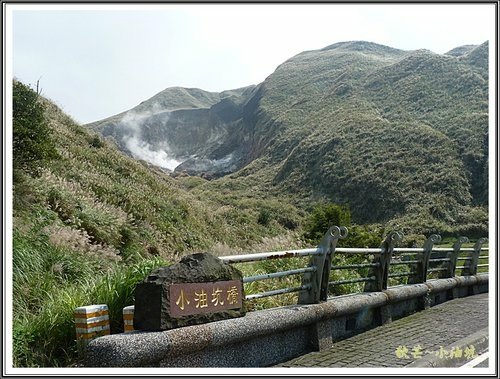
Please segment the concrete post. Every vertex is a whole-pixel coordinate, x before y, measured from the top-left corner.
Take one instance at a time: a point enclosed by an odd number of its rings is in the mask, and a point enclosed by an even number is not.
[[[344,238],[347,236],[348,232],[347,228],[343,227],[332,226],[323,237],[318,247],[321,249],[322,253],[311,257],[309,267],[316,267],[316,271],[305,273],[302,279],[302,285],[310,285],[310,291],[303,291],[299,293],[298,304],[315,304],[327,300],[328,290],[328,285],[331,267],[331,263],[336,246],[339,238]]]
[[[450,259],[448,263],[448,270],[444,273],[446,274],[445,278],[451,278],[456,276],[456,268],[458,257],[460,253],[461,247],[463,243],[466,243],[470,240],[466,237],[461,235],[453,245],[453,251],[448,255]],[[459,290],[456,286],[447,292],[447,299],[449,300],[454,299],[459,297]]]
[[[125,332],[126,333],[134,331],[133,321],[134,313],[134,305],[130,305],[132,306],[127,306],[123,308],[124,333]]]
[[[458,240],[454,243],[453,247],[453,251],[449,256],[450,260],[446,274],[447,275],[446,277],[450,278],[455,276],[457,261],[460,251],[461,247],[463,243],[467,243],[469,240],[466,236],[462,236],[458,238]]]
[[[427,279],[427,273],[429,266],[429,260],[432,252],[433,244],[441,242],[441,235],[433,234],[428,238],[424,244],[423,248],[423,252],[420,256],[418,260],[419,262],[414,266],[416,274],[408,279],[408,284],[425,283]]]
[[[474,246],[474,250],[470,255],[471,260],[468,261],[468,264],[466,263],[463,265],[467,267],[465,268],[464,269],[462,274],[463,276],[470,275],[476,275],[477,273],[477,267],[482,244],[486,243],[489,240],[486,238],[481,238],[476,242]]]
[[[84,355],[86,347],[89,341],[97,337],[110,334],[110,326],[109,321],[108,308],[106,304],[102,304],[98,305],[93,305],[80,307],[75,309],[74,312],[77,346],[80,356]]]
[[[377,257],[376,255],[373,263],[378,263],[378,266],[370,270],[369,276],[375,276],[375,282],[366,282],[364,289],[365,292],[375,292],[387,289],[388,283],[388,278],[390,263],[395,245],[402,240],[402,233],[394,231],[387,235],[381,246],[381,252]]]

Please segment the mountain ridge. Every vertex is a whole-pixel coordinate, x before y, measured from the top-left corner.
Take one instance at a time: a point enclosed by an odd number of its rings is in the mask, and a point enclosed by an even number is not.
[[[322,49],[302,52],[283,62],[261,84],[244,88],[208,107],[170,111],[168,119],[159,117],[155,121],[142,125],[157,130],[149,136],[148,144],[155,142],[154,150],[162,150],[159,140],[164,139],[170,154],[181,163],[175,167],[174,175],[199,175],[215,180],[211,185],[216,188],[237,181],[250,180],[251,175],[258,177],[263,189],[349,204],[357,222],[378,222],[405,216],[417,208],[427,216],[456,223],[460,208],[487,204],[487,177],[488,91],[487,62],[488,42],[475,46],[458,47],[445,54],[437,54],[425,49],[406,51],[364,41],[349,41],[332,44]],[[120,142],[120,124],[109,125],[104,121],[87,126]],[[390,159],[383,153],[384,149],[395,152],[399,159],[391,166],[383,163]],[[418,177],[441,177],[443,184],[426,185]],[[439,203],[437,211],[424,204],[430,200]],[[420,154],[421,149],[430,150],[433,161]],[[428,144],[421,145],[413,136],[417,135]],[[392,186],[394,181],[401,182],[402,190]],[[190,146],[181,144],[187,139],[194,141]],[[380,175],[380,181],[374,180],[375,175]]]

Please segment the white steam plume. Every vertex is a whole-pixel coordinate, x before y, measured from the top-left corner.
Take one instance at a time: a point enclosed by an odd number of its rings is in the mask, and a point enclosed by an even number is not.
[[[170,114],[162,109],[155,103],[150,111],[139,113],[131,112],[127,112],[122,119],[121,123],[125,133],[123,137],[123,141],[128,150],[132,153],[133,157],[137,159],[141,159],[155,165],[172,171],[182,162],[175,159],[171,156],[171,151],[166,141],[161,144],[161,149],[157,150],[152,149],[152,146],[141,138],[141,127],[146,119],[158,113],[163,113],[162,119],[162,123],[166,123]]]
[[[181,162],[171,158],[165,150],[153,151],[150,144],[146,142],[139,139],[137,135],[133,135],[132,137],[129,137],[124,141],[127,148],[131,151],[135,158],[141,159],[160,167],[169,169],[173,171]]]

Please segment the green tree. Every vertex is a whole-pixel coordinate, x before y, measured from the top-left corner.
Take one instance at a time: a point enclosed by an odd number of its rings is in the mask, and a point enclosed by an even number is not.
[[[56,157],[57,153],[50,137],[50,133],[44,113],[45,108],[39,97],[39,93],[35,91],[28,86],[20,82],[15,80],[13,84],[13,157],[14,179],[15,182],[19,181],[21,171],[33,175],[38,174],[40,168],[46,160]]]
[[[350,211],[347,205],[340,205],[332,203],[322,203],[315,206],[308,221],[306,223],[304,237],[309,240],[315,243],[319,242],[330,226],[334,225],[341,226],[346,226],[351,224],[351,216]]]

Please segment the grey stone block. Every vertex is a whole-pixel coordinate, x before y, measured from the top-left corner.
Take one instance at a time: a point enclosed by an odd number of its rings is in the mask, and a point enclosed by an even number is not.
[[[164,330],[216,321],[243,316],[245,312],[244,304],[238,309],[229,309],[217,312],[189,315],[177,317],[172,316],[170,293],[169,289],[171,284],[182,283],[203,283],[235,280],[240,282],[242,287],[242,276],[241,272],[229,264],[225,264],[219,259],[207,253],[198,253],[183,257],[180,262],[171,266],[158,268],[135,287],[134,330],[153,331]],[[243,291],[239,295],[244,299]]]

